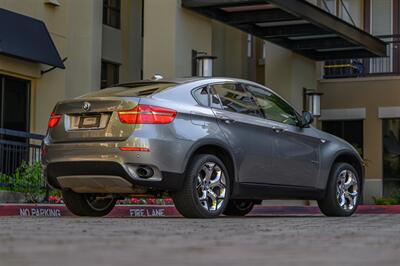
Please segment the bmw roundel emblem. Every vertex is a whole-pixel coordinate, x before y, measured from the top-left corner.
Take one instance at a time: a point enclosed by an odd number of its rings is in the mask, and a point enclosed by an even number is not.
[[[90,111],[91,107],[91,104],[88,102],[84,102],[82,107],[83,111],[87,112]]]

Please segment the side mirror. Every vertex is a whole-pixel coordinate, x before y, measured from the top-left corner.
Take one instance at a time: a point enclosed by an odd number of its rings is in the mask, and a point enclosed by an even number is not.
[[[314,117],[310,112],[306,111],[305,110],[302,114],[301,128],[302,127],[307,127],[314,122]]]

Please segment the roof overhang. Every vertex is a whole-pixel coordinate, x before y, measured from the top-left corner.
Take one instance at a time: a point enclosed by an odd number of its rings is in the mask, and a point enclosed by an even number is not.
[[[317,61],[352,58],[381,57],[386,57],[386,43],[381,40],[304,0],[182,0],[182,6],[213,19],[217,20],[303,55]]]
[[[64,69],[65,67],[45,25],[42,21],[4,9],[0,8],[0,53],[9,56],[34,62],[40,63]]]

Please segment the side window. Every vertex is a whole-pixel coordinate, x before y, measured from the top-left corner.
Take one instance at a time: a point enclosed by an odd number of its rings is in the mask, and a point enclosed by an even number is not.
[[[298,125],[299,121],[299,117],[295,110],[278,96],[268,91],[258,87],[254,86],[248,85],[247,88],[252,94],[256,100],[258,105],[260,106],[261,110],[266,118],[275,121],[286,124],[293,125]]]
[[[208,107],[209,105],[209,96],[207,87],[197,88],[193,93],[193,95],[197,101],[200,105]]]
[[[212,86],[214,91],[218,96],[221,102],[222,108],[224,110],[253,116],[262,117],[262,113],[250,93],[245,90],[241,85],[230,83],[224,84],[216,84]]]

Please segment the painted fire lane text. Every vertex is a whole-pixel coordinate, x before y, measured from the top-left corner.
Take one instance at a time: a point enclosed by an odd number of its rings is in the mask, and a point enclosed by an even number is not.
[[[130,216],[133,217],[165,217],[165,209],[163,208],[142,208],[138,209],[130,209],[129,212]]]

